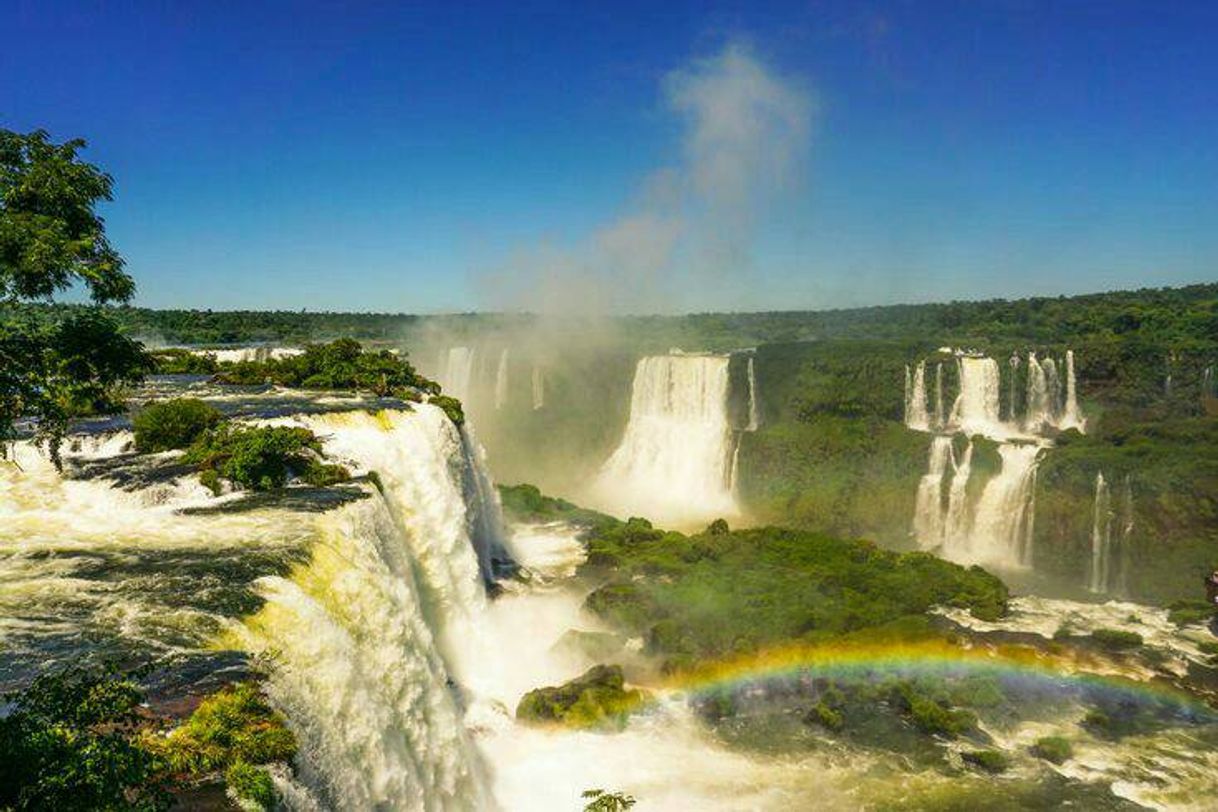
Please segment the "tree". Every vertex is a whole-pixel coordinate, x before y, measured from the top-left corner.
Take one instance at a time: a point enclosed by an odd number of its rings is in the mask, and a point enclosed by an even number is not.
[[[82,284],[95,304],[129,301],[135,290],[134,280],[123,271],[124,261],[108,241],[102,219],[95,210],[99,202],[112,200],[112,177],[77,156],[86,143],[78,138],[57,145],[41,130],[25,134],[0,129],[0,305],[4,305],[5,321],[0,324],[0,443],[13,439],[15,422],[24,416],[36,420],[36,438],[46,444],[57,463],[59,445],[71,416],[115,411],[122,406],[115,394],[122,386],[138,382],[152,365],[141,345],[122,335],[112,319],[92,309],[51,322],[22,312],[21,303],[50,300],[58,293]]]
[[[139,810],[147,812],[169,808],[171,798],[164,780],[165,766],[158,756],[141,747],[133,732],[141,724],[140,705],[144,698],[133,676],[110,671],[96,671],[73,666],[38,678],[23,692],[8,694],[3,698],[11,705],[7,716],[0,720],[0,810]]]

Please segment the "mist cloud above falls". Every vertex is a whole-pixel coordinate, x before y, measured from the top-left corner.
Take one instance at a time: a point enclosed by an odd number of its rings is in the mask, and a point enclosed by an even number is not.
[[[711,57],[696,60],[664,76],[661,88],[666,111],[679,123],[680,139],[674,146],[674,165],[658,168],[640,182],[636,193],[618,216],[574,244],[550,243],[521,251],[478,281],[495,309],[524,310],[551,314],[664,312],[731,307],[753,273],[752,250],[758,228],[772,205],[801,186],[814,106],[809,91],[797,81],[777,73],[743,43],[733,42]]]

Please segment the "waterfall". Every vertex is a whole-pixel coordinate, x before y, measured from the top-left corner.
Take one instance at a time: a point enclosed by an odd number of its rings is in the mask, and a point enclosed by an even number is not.
[[[948,504],[943,524],[944,550],[960,549],[968,544],[968,537],[971,527],[971,519],[967,502],[967,489],[971,474],[971,464],[974,448],[970,439],[959,461],[955,459],[953,450],[952,464],[953,472],[948,497]]]
[[[925,382],[925,361],[920,361],[914,369],[911,382],[909,366],[906,367],[906,392],[905,421],[907,426],[912,429],[926,431],[930,428],[927,408]]]
[[[920,480],[916,497],[914,524],[914,535],[919,547],[925,550],[932,549],[942,544],[944,533],[946,516],[943,504],[943,479],[952,455],[952,440],[950,436],[937,436],[932,439],[927,473]]]
[[[1016,420],[1017,410],[1017,395],[1016,391],[1017,387],[1018,370],[1021,362],[1018,353],[1013,352],[1008,361],[1008,365],[1010,369],[1010,378],[1008,386],[1008,404],[1007,417],[1008,421],[1013,422]]]
[[[500,354],[496,371],[494,391],[494,405],[496,410],[501,410],[506,403],[508,388],[508,358],[509,352],[508,348],[503,348]]]
[[[1027,399],[1024,423],[1025,429],[1033,434],[1041,431],[1051,420],[1050,396],[1048,378],[1045,369],[1038,360],[1035,352],[1028,352]]]
[[[993,358],[965,356],[958,359],[960,384],[960,392],[953,407],[951,422],[957,429],[968,434],[982,434],[988,436],[1005,436],[1007,431],[1000,418],[1000,377],[998,363]]]
[[[463,402],[467,401],[470,393],[475,356],[475,350],[468,347],[460,346],[449,348],[440,381],[447,394]]]
[[[545,403],[545,381],[543,368],[535,363],[532,368],[532,407],[535,411],[544,407]]]
[[[943,378],[943,372],[942,363],[937,363],[936,366],[935,384],[936,388],[935,403],[935,427],[939,429],[943,428],[945,424],[944,401]]]
[[[427,607],[398,525],[385,500],[371,498],[321,517],[322,537],[313,547],[309,564],[298,568],[288,577],[268,576],[258,583],[265,605],[230,634],[249,653],[266,656],[269,667],[265,687],[274,704],[284,711],[300,745],[296,762],[302,781],[331,809],[365,810],[395,808],[427,810],[477,810],[491,804],[485,767],[463,724],[437,642],[427,622]]]
[[[1091,546],[1090,572],[1087,581],[1087,588],[1094,593],[1107,593],[1110,589],[1114,515],[1111,506],[1110,492],[1102,472],[1098,472],[1096,477]]]
[[[327,456],[378,474],[380,495],[322,516],[323,539],[312,547],[310,563],[285,578],[265,578],[260,589],[267,604],[237,632],[248,651],[273,653],[269,687],[272,698],[286,713],[302,744],[299,762],[305,782],[334,808],[482,809],[492,805],[480,756],[470,742],[449,682],[463,683],[462,657],[482,635],[479,624],[488,607],[484,585],[494,578],[498,564],[506,562],[499,503],[471,427],[459,429],[437,408],[419,404],[412,411],[350,412],[284,417],[269,422],[306,426],[322,437]]]
[[[1077,398],[1077,388],[1073,350],[1066,350],[1066,391],[1064,409],[1058,425],[1061,429],[1075,428],[1081,432],[1085,430],[1085,421],[1081,414]]]
[[[949,557],[967,563],[985,563],[1008,568],[1027,566],[1031,563],[1031,542],[1036,464],[1041,448],[1033,444],[1004,443],[998,447],[1002,465],[999,472],[986,483],[973,515],[971,531],[962,545],[959,539],[948,539],[952,543],[946,551]]]
[[[757,388],[754,364],[754,357],[749,355],[747,365],[748,397],[748,422],[745,430],[750,432],[755,431],[759,428],[759,406],[756,393]]]
[[[728,419],[729,357],[670,355],[643,358],[638,362],[633,382],[630,413],[622,441],[600,470],[590,496],[606,509],[620,513],[636,513],[661,521],[684,522],[738,513],[731,489],[731,464],[734,451],[733,434]]]

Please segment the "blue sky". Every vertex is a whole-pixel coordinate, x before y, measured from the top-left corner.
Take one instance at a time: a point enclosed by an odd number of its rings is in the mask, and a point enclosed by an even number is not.
[[[715,85],[732,53],[794,100],[806,119],[789,160],[769,168],[782,175],[732,215],[732,245],[706,273],[704,243],[723,229],[699,213],[715,207],[695,195],[659,217],[676,235],[672,250],[641,265],[660,293],[617,303],[627,310],[783,309],[1071,292],[1218,280],[1218,4],[1206,2],[893,2],[550,4],[184,2],[75,3],[0,1],[0,126],[89,139],[88,155],[116,177],[116,200],[105,209],[111,235],[139,283],[138,303],[153,306],[338,309],[421,312],[532,305],[529,290],[500,299],[498,282],[533,277],[542,255],[619,280],[589,248],[634,216],[653,180],[673,170],[682,188],[691,188],[700,166],[690,149],[715,102],[692,113],[674,100],[674,78]],[[651,290],[630,276],[619,287]],[[756,154],[771,154],[762,131]]]

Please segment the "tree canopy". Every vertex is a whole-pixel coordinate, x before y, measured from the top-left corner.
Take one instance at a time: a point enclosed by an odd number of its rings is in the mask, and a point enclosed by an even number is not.
[[[24,135],[0,128],[0,302],[7,306],[0,328],[0,442],[13,438],[15,422],[24,417],[33,419],[38,439],[46,442],[57,461],[59,443],[72,416],[116,411],[121,404],[116,392],[124,385],[139,381],[152,365],[141,345],[123,335],[112,318],[97,309],[77,309],[52,320],[22,311],[28,302],[49,301],[55,294],[81,284],[97,304],[129,301],[135,290],[134,280],[124,272],[122,258],[109,242],[96,205],[112,198],[112,177],[77,156],[86,143],[79,138],[57,144],[41,129]]]

